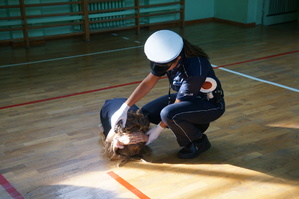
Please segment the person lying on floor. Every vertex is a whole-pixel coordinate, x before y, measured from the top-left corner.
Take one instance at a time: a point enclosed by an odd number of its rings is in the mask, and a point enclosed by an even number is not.
[[[144,116],[144,115],[136,105],[129,108],[127,120],[125,127],[123,127],[121,121],[116,125],[116,128],[111,129],[111,117],[121,106],[127,99],[123,98],[115,98],[113,99],[106,100],[100,111],[100,125],[102,132],[104,136],[104,149],[106,154],[110,160],[114,160],[118,161],[117,166],[121,166],[127,162],[131,159],[141,158],[144,152],[144,148],[146,144],[149,144],[149,138],[145,133],[149,131],[149,127],[150,123],[147,117]]]

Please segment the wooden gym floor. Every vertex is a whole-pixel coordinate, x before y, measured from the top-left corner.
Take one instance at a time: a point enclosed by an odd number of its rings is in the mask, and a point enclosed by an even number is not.
[[[215,65],[215,71],[222,82],[225,92],[227,111],[220,119],[212,123],[207,133],[212,145],[210,150],[192,160],[181,160],[176,157],[179,147],[170,131],[166,129],[158,140],[150,145],[143,161],[132,161],[119,168],[105,158],[98,128],[99,111],[105,100],[118,97],[127,97],[137,85],[149,72],[149,66],[142,47],[146,39],[154,30],[142,30],[141,35],[135,35],[133,31],[122,31],[115,34],[108,33],[93,36],[91,42],[84,42],[79,38],[48,41],[43,46],[35,46],[28,49],[22,48],[0,47],[0,140],[0,198],[53,199],[65,198],[70,199],[127,198],[180,199],[187,198],[274,199],[292,199],[299,198],[299,80],[299,22],[263,27],[245,28],[219,23],[208,23],[188,25],[183,29],[170,28],[204,49],[211,57],[211,63]],[[140,106],[153,99],[168,92],[167,79],[161,79],[155,89],[136,105]]]

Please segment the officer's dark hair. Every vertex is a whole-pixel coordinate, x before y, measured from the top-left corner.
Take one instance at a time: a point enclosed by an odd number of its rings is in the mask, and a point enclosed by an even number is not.
[[[199,47],[192,44],[188,41],[185,39],[183,39],[184,44],[183,46],[183,50],[185,57],[204,57],[209,59],[208,53],[204,52],[204,50]]]

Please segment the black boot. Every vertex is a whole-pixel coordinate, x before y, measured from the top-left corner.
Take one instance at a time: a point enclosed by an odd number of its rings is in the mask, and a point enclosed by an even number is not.
[[[202,137],[200,140],[197,140],[190,143],[181,149],[178,154],[178,157],[182,159],[191,159],[197,157],[199,154],[204,152],[208,150],[211,146],[211,145],[206,135],[204,133]]]

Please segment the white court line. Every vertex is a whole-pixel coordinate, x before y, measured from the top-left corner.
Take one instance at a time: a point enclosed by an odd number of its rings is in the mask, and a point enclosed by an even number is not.
[[[241,73],[231,70],[227,69],[228,68],[219,67],[215,65],[211,65],[214,67],[218,67],[218,69],[222,70],[238,75],[254,80],[258,81],[272,85],[283,88],[289,90],[296,92],[299,92],[299,90],[295,88],[290,87],[276,83],[265,80],[258,78],[254,77]]]
[[[16,66],[31,64],[41,63],[45,62],[56,61],[66,59],[76,58],[81,57],[93,55],[109,53],[114,52],[120,51],[133,49],[143,47],[143,45],[139,46],[137,46],[125,48],[117,49],[113,50],[103,51],[92,53],[77,55],[64,57],[58,58],[49,59],[37,61],[27,62],[14,64],[2,65],[1,64],[0,68]]]
[[[143,47],[143,45],[139,46],[137,46],[119,49],[98,52],[85,54],[70,56],[58,58],[49,59],[45,60],[36,61],[21,63],[4,65],[0,66],[0,68],[16,66],[31,64],[40,63],[46,62],[55,61],[66,59],[76,58],[81,57],[93,55],[102,54],[120,51],[138,48]],[[222,67],[218,67],[218,66],[212,64],[213,67],[217,67],[222,70],[235,74],[251,79],[265,83],[283,88],[289,90],[296,92],[299,92],[299,90],[291,87],[286,86],[276,83],[265,80],[247,75],[245,74],[230,70]]]

